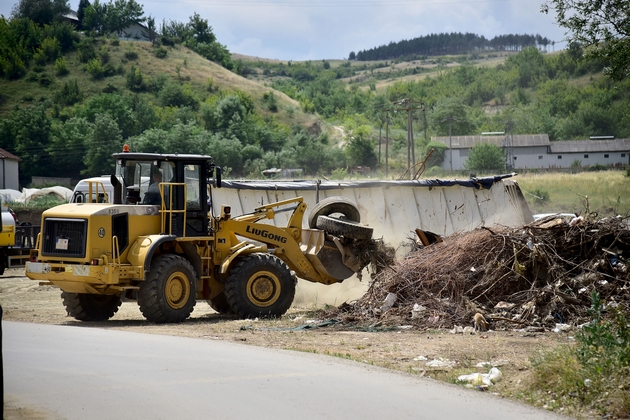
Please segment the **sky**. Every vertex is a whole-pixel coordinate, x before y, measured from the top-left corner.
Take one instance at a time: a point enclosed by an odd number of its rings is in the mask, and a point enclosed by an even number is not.
[[[506,34],[538,34],[556,42],[555,49],[564,48],[565,31],[555,23],[555,15],[551,12],[547,15],[539,12],[543,0],[285,0],[135,0],[144,7],[145,16],[153,16],[158,26],[165,19],[186,23],[195,12],[208,21],[219,42],[226,46],[230,52],[263,58],[297,61],[331,59],[346,59],[350,53],[435,33],[470,32],[490,38]],[[0,14],[8,17],[16,1],[0,0]],[[69,0],[73,11],[78,8],[78,0]]]

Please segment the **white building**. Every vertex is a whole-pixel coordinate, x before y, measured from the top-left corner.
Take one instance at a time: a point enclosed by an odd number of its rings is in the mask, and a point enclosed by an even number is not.
[[[441,142],[450,148],[445,151],[444,161],[441,166],[443,170],[463,170],[466,161],[473,146],[479,143],[488,143],[493,144],[504,149],[506,157],[506,169],[565,169],[573,167],[587,168],[596,164],[614,167],[624,167],[629,164],[630,148],[630,139],[602,140],[582,140],[556,141],[550,142],[547,134],[533,135],[463,136],[441,137],[433,137],[432,141]]]
[[[20,158],[0,148],[0,189],[6,189],[19,190],[19,166]]]

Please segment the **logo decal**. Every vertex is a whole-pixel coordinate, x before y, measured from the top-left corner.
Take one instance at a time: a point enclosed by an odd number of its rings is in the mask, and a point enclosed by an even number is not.
[[[257,236],[268,239],[272,241],[276,241],[281,243],[285,243],[287,242],[287,238],[280,235],[275,234],[268,231],[255,228],[252,228],[251,225],[247,225],[246,230],[247,233],[251,233]]]
[[[101,239],[102,238],[105,236],[105,229],[102,227],[101,226],[98,230],[98,235]]]

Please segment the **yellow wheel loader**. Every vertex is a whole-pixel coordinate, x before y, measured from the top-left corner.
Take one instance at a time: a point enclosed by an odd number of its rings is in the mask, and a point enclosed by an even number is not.
[[[64,204],[45,211],[42,216],[41,231],[26,267],[26,276],[41,283],[61,288],[63,302],[69,315],[84,321],[100,321],[110,319],[117,311],[123,298],[136,300],[145,318],[156,323],[180,322],[189,317],[197,300],[205,300],[220,313],[234,313],[241,317],[275,317],[284,314],[293,303],[297,277],[314,282],[328,284],[340,282],[363,269],[367,262],[363,262],[357,250],[371,238],[372,228],[360,224],[360,216],[355,205],[342,198],[336,201],[329,198],[316,206],[316,212],[308,221],[310,228],[302,228],[306,205],[300,197],[260,206],[248,214],[233,216],[229,204],[212,203],[212,189],[221,187],[220,168],[215,166],[211,157],[204,155],[132,153],[127,147],[115,155],[117,172],[111,176],[114,197],[90,202]],[[278,213],[289,214],[286,226],[278,227],[270,223]],[[95,191],[105,191],[102,185],[89,185]]]

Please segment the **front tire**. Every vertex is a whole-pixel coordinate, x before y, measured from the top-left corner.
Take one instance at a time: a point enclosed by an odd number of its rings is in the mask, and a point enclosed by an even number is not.
[[[153,262],[147,279],[141,283],[138,292],[138,302],[141,311],[147,320],[157,323],[174,323],[181,322],[188,318],[192,312],[196,302],[197,290],[197,282],[194,268],[190,262],[184,258],[176,255],[161,255]]]
[[[120,295],[110,295],[82,294],[66,292],[62,292],[61,295],[64,305],[68,314],[78,320],[83,321],[104,321],[110,319],[118,310],[122,303]]]
[[[226,281],[225,290],[227,300],[232,310],[242,318],[265,317],[278,317],[284,314],[292,304],[295,294],[296,280],[288,266],[280,259],[273,255],[261,253],[255,253],[242,258],[229,273]]]

